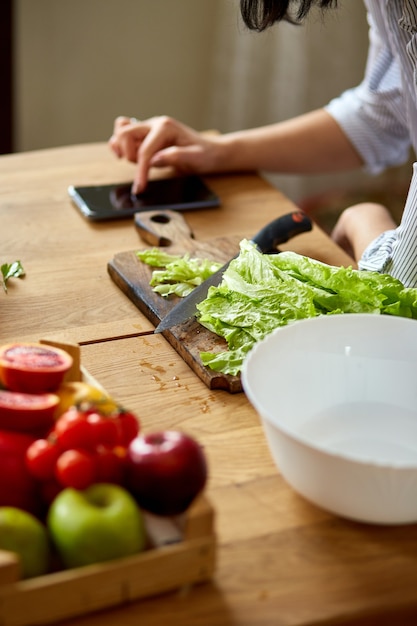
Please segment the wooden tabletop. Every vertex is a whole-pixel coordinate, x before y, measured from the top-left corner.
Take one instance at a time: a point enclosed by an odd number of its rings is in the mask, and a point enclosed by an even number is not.
[[[143,430],[173,428],[188,431],[204,445],[211,473],[206,493],[215,510],[218,551],[216,572],[211,582],[128,605],[68,621],[73,626],[147,625],[216,626],[311,626],[333,624],[379,625],[416,624],[417,612],[417,525],[386,527],[349,522],[322,511],[298,496],[284,481],[272,461],[257,416],[243,393],[208,390],[161,335],[152,334],[153,327],[110,279],[106,266],[116,253],[146,247],[129,220],[102,224],[89,223],[75,210],[67,194],[67,186],[131,181],[134,166],[115,160],[104,144],[92,144],[0,157],[0,264],[20,259],[27,273],[23,280],[10,280],[8,294],[0,293],[0,343],[18,339],[56,338],[81,344],[82,362],[113,396],[139,415]],[[202,240],[224,235],[249,237],[272,218],[294,209],[292,202],[254,173],[207,177],[207,182],[221,197],[222,208],[191,212],[185,216],[196,238]],[[304,234],[282,246],[332,264],[348,266],[352,262],[316,225],[312,232]]]

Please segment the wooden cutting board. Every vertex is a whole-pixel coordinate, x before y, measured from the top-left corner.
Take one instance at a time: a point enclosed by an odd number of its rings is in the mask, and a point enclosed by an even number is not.
[[[224,237],[203,241],[196,241],[182,213],[167,210],[165,211],[147,211],[135,215],[135,224],[143,240],[151,246],[162,248],[166,253],[183,255],[188,252],[192,256],[210,259],[224,263],[238,253],[240,237]],[[240,376],[227,375],[213,371],[202,364],[200,357],[200,352],[219,352],[228,349],[224,340],[201,326],[196,320],[192,319],[163,332],[164,336],[184,360],[210,389],[222,389],[233,393],[242,392]],[[113,281],[132,301],[145,316],[156,326],[180,299],[176,296],[163,297],[153,291],[149,284],[153,269],[140,261],[135,250],[116,254],[108,264],[108,271]]]

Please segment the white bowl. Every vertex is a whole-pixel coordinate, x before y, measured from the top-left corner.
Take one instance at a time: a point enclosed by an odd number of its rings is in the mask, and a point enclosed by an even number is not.
[[[256,345],[245,360],[242,371],[242,382],[245,393],[261,418],[271,453],[282,475],[295,490],[314,503],[331,512],[358,521],[383,524],[413,523],[417,521],[417,321],[408,319],[382,315],[346,314],[325,316],[300,321],[277,330]]]

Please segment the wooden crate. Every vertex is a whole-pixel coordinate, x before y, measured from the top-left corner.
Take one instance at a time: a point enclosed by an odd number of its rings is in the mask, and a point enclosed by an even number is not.
[[[66,570],[26,580],[18,580],[18,563],[14,553],[0,552],[0,625],[5,626],[33,626],[37,624],[50,624],[64,619],[107,608],[208,580],[214,572],[216,543],[213,528],[213,510],[206,498],[200,497],[190,508],[183,522],[182,538],[178,543],[152,548],[134,556],[99,564]]]
[[[135,600],[159,594],[209,580],[215,570],[216,543],[213,508],[206,497],[202,495],[195,501],[184,515],[165,520],[148,514],[144,514],[150,547],[140,554],[103,563],[60,571],[26,580],[19,580],[19,564],[17,556],[12,552],[0,551],[0,626],[32,626],[51,623],[126,603]],[[75,358],[76,365],[72,379],[79,379],[79,371],[82,377],[94,382],[80,366],[77,348],[65,346],[56,342],[46,341],[68,350]]]

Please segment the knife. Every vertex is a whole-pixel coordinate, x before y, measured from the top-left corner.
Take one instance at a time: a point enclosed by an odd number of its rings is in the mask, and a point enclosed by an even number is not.
[[[295,211],[279,217],[262,228],[251,240],[263,254],[272,254],[280,252],[277,248],[278,245],[286,242],[293,237],[301,233],[312,230],[312,223],[309,217],[301,211]],[[171,310],[163,319],[155,329],[154,333],[159,333],[186,321],[194,316],[197,312],[197,305],[204,300],[207,296],[208,291],[211,286],[218,286],[221,282],[224,273],[235,256],[196,288],[176,305]]]

